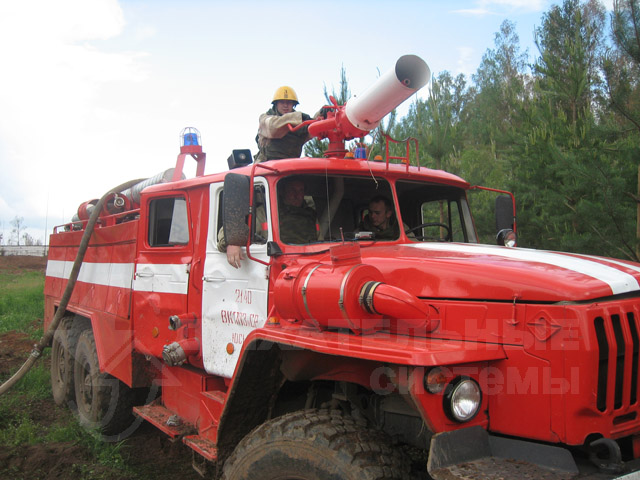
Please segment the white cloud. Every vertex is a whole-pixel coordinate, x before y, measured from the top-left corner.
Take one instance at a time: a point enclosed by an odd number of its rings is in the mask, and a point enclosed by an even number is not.
[[[543,11],[550,2],[546,0],[481,0],[480,4],[484,6],[492,6],[494,5],[503,7],[507,7],[511,9],[529,12]]]
[[[453,13],[472,16],[477,16],[496,15],[496,13],[492,12],[489,10],[485,8],[476,8],[472,9],[465,9],[455,10],[451,12]]]
[[[6,38],[16,36],[20,37],[21,46],[32,44],[43,38],[47,39],[49,43],[72,42],[83,40],[104,39],[114,36],[121,32],[124,25],[124,17],[117,0],[60,0],[53,2],[45,0],[24,0],[20,2],[3,2],[0,6],[0,23],[3,27],[0,35]]]
[[[152,38],[156,35],[157,31],[153,26],[148,25],[144,25],[136,28],[134,35],[137,41],[146,40]]]
[[[460,9],[452,11],[452,13],[474,16],[501,15],[509,14],[510,15],[543,12],[552,3],[548,0],[474,0],[474,8]]]
[[[133,52],[106,52],[92,44],[121,34],[125,25],[122,11],[116,0],[64,0],[53,2],[46,0],[28,0],[21,2],[4,2],[0,7],[0,61],[6,68],[0,80],[0,154],[4,172],[0,192],[3,217],[42,215],[48,203],[47,192],[53,192],[51,203],[62,202],[65,195],[86,188],[87,182],[79,183],[76,178],[86,178],[95,167],[94,162],[109,153],[109,147],[99,141],[109,133],[108,124],[116,120],[109,104],[101,103],[109,96],[112,85],[141,82],[148,76],[141,62],[145,54]],[[28,185],[32,195],[20,195],[19,189]]]

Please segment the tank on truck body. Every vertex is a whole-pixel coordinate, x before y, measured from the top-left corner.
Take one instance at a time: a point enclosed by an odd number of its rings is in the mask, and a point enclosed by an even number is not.
[[[206,176],[199,134],[188,129],[176,167],[135,188],[112,196],[92,236],[66,316],[53,341],[52,379],[55,402],[74,405],[82,422],[102,429],[106,437],[123,438],[132,433],[132,413],[194,450],[194,466],[201,474],[228,478],[303,478],[333,474],[345,479],[386,478],[450,478],[496,474],[513,478],[516,463],[520,473],[548,478],[588,478],[589,467],[574,463],[580,452],[610,477],[635,469],[640,450],[638,367],[640,363],[640,264],[583,255],[479,244],[467,196],[474,187],[455,175],[408,163],[345,158],[344,140],[368,133],[393,108],[426,83],[430,73],[422,60],[409,55],[399,60],[394,71],[350,106],[332,105],[326,119],[308,122],[309,132],[331,142],[326,158],[285,159],[247,165]],[[53,319],[95,200],[82,204],[73,223],[56,228],[51,236],[45,288],[45,327]],[[305,207],[315,212],[315,242],[297,242],[284,237],[283,193],[292,179],[304,187]],[[365,227],[371,199],[388,198],[397,231],[389,238],[379,238]],[[227,244],[244,247],[240,269],[230,265],[219,243],[223,237]],[[189,154],[199,163],[196,178],[182,179],[182,167]],[[515,209],[509,200],[505,226],[515,229]]]

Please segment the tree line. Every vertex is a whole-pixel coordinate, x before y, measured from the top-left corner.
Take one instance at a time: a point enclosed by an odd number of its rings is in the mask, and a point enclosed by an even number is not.
[[[25,245],[27,246],[42,245],[42,241],[40,239],[36,239],[26,231],[27,226],[26,225],[23,217],[16,216],[9,222],[12,227],[9,236],[5,239],[4,232],[0,232],[0,245]]]
[[[420,146],[419,163],[427,167],[447,170],[464,178],[471,183],[512,191],[517,201],[519,246],[603,255],[640,261],[640,150],[640,0],[614,0],[613,11],[608,13],[598,0],[566,0],[544,12],[533,36],[538,53],[533,60],[523,51],[513,22],[505,20],[495,35],[494,46],[486,51],[476,72],[469,79],[462,75],[454,76],[445,71],[433,76],[428,98],[414,101],[407,116],[400,119],[391,114],[370,142],[371,154],[384,153],[383,132],[394,138],[418,138]],[[470,193],[477,228],[482,241],[490,242],[495,234],[491,201],[480,194]],[[343,68],[337,100],[344,102],[350,96]],[[324,145],[315,139],[304,148],[307,155],[318,155]]]

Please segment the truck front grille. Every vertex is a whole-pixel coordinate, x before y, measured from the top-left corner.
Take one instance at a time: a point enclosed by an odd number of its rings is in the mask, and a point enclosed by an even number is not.
[[[594,324],[598,347],[597,398],[597,407],[599,411],[618,410],[634,405],[637,401],[639,357],[640,346],[638,316],[633,312],[621,312],[595,317]]]

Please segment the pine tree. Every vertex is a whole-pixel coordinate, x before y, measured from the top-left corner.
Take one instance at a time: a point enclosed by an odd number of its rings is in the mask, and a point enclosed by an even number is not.
[[[604,60],[603,67],[606,78],[607,91],[612,107],[621,117],[620,130],[626,141],[632,141],[637,150],[640,130],[640,37],[638,33],[640,29],[640,2],[636,0],[615,0],[612,18],[612,31],[617,50],[610,51]],[[626,194],[636,202],[636,216],[635,253],[636,259],[640,260],[640,164],[636,158],[638,165],[636,192],[635,196],[629,189]],[[634,139],[628,138],[632,130]],[[631,129],[627,128],[630,124]]]
[[[454,78],[450,73],[445,71],[432,79],[430,91],[427,100],[419,100],[411,106],[408,115],[400,123],[397,130],[398,136],[418,138],[420,146],[420,158],[421,164],[438,169],[447,169],[454,172],[459,168],[456,159],[461,147],[460,124],[461,114],[467,99],[466,80],[462,74]]]

